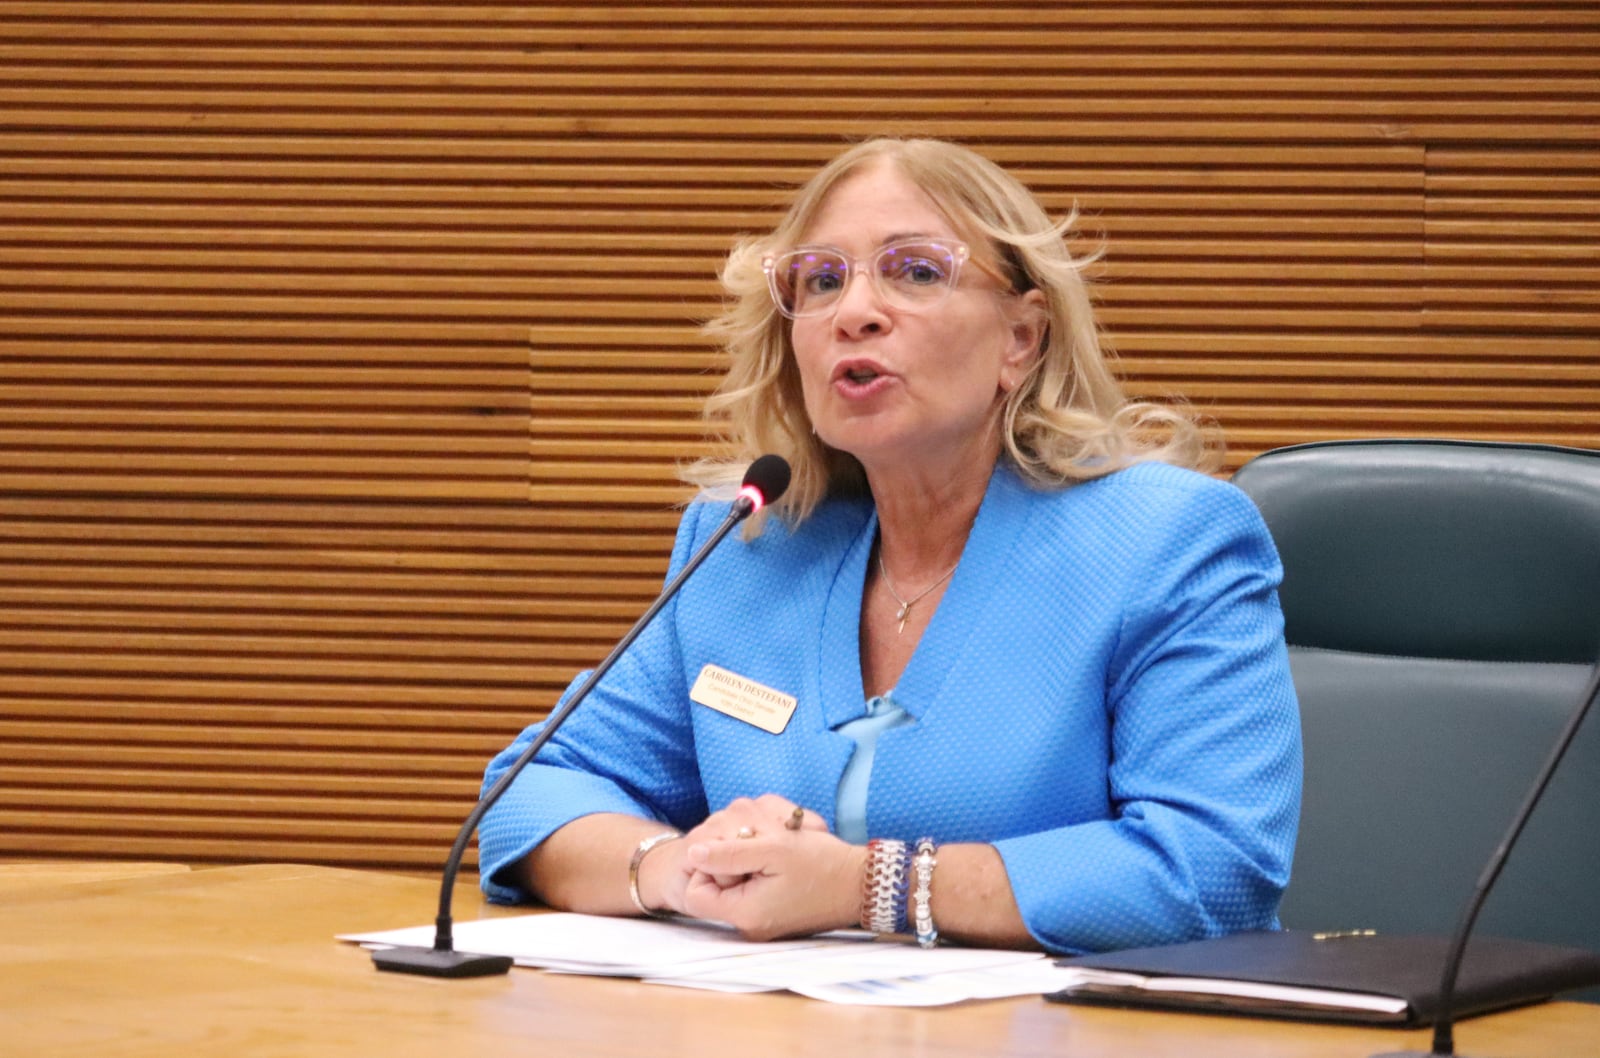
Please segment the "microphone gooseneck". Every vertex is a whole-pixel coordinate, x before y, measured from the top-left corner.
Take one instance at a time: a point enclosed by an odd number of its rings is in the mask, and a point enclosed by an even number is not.
[[[1442,971],[1439,992],[1439,1009],[1434,1025],[1432,1048],[1429,1052],[1406,1051],[1377,1054],[1373,1058],[1452,1058],[1455,1054],[1453,1034],[1455,989],[1470,934],[1491,888],[1500,874],[1514,845],[1520,836],[1585,718],[1600,694],[1600,662],[1597,662],[1578,706],[1567,722],[1507,831],[1478,879],[1456,927]]]
[[[666,585],[656,599],[576,691],[550,715],[537,736],[477,802],[460,829],[444,866],[433,948],[402,947],[373,951],[373,964],[381,970],[439,977],[475,977],[508,972],[513,961],[510,957],[454,951],[451,906],[455,881],[470,838],[481,820],[546,743],[713,550],[735,526],[780,497],[789,486],[791,471],[788,463],[780,456],[769,454],[757,458],[746,471],[737,497],[722,523]]]

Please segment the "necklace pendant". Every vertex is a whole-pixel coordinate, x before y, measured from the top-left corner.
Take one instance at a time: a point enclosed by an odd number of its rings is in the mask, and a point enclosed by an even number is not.
[[[910,607],[909,604],[902,604],[899,609],[896,615],[898,622],[897,634],[903,634],[904,629]]]

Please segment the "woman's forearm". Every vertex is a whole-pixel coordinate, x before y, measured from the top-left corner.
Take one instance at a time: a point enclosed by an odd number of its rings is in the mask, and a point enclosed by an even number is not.
[[[628,887],[628,863],[641,841],[670,829],[659,822],[621,814],[601,813],[583,816],[560,827],[522,861],[520,882],[531,894],[550,907],[591,914],[614,915],[637,914]],[[651,901],[660,899],[653,862],[665,847],[656,847],[640,863],[640,892],[648,907],[662,906]]]
[[[993,846],[985,844],[953,844],[939,847],[936,852],[937,865],[933,875],[930,906],[936,928],[942,938],[976,947],[1037,949],[1040,945],[1027,929],[1017,905],[1000,853]]]

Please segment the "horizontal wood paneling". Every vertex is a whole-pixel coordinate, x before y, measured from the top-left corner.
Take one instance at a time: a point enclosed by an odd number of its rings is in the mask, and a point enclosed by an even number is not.
[[[890,132],[963,138],[1021,175],[1056,212],[1080,209],[1086,246],[1100,246],[1100,306],[1131,392],[1187,398],[1224,428],[1232,467],[1267,447],[1325,438],[1415,434],[1600,445],[1600,8],[1585,2],[1183,2],[759,4],[0,2],[0,854],[434,865],[470,803],[483,762],[623,632],[659,583],[680,499],[672,467],[704,449],[698,410],[720,367],[696,326],[717,308],[716,267],[732,238],[773,222],[785,192],[851,137]]]

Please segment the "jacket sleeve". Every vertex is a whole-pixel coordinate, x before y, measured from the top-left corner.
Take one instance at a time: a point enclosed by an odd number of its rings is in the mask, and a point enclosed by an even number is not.
[[[1106,706],[1110,725],[1109,818],[997,841],[1025,924],[1048,950],[1073,953],[1167,943],[1246,929],[1276,928],[1276,907],[1288,877],[1298,822],[1301,776],[1299,720],[1276,591],[1282,572],[1269,533],[1247,496],[1231,486],[1207,480],[1201,488],[1173,489],[1160,519],[1144,527],[1129,564],[1133,578],[1106,676]]]
[[[668,603],[485,816],[479,827],[481,885],[488,898],[500,902],[524,901],[529,895],[498,877],[504,868],[521,860],[555,830],[581,816],[597,813],[620,813],[658,820],[684,829],[707,814],[694,756],[686,687],[676,631],[676,600]],[[690,506],[679,526],[667,577],[676,575],[695,551],[701,525],[723,509],[698,502]],[[487,766],[483,788],[489,789],[543,729],[543,722],[530,726]],[[579,674],[562,695],[558,707],[589,677],[588,671]]]

